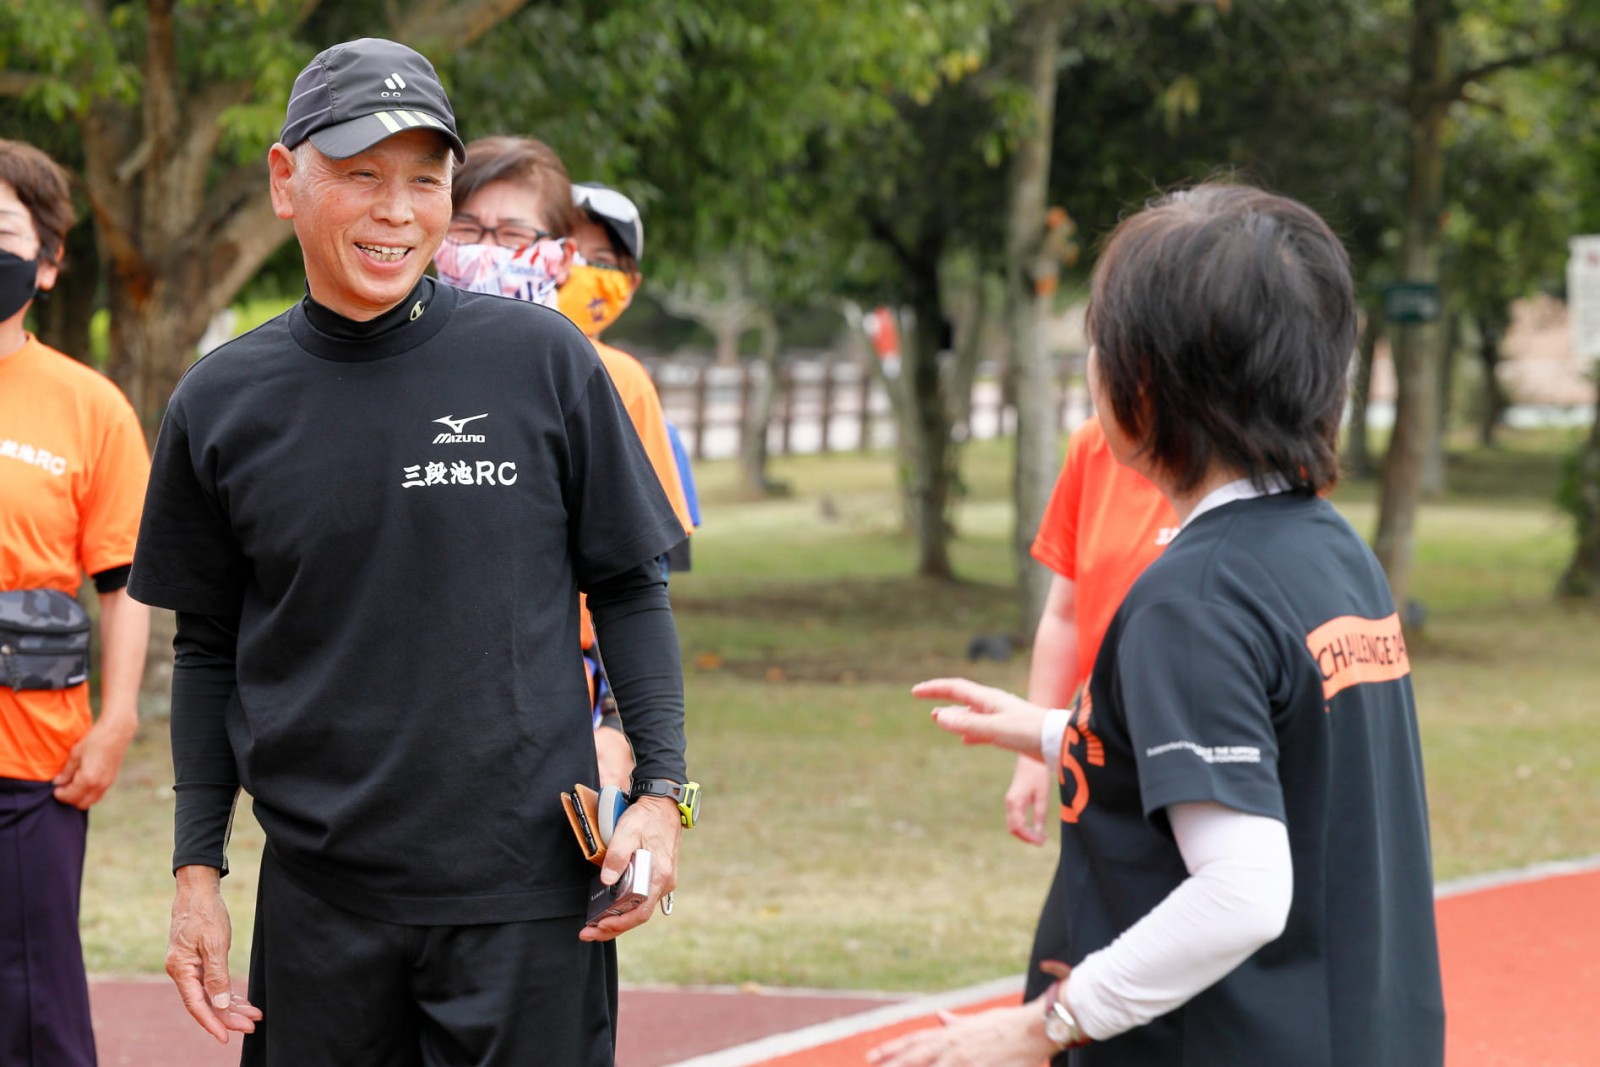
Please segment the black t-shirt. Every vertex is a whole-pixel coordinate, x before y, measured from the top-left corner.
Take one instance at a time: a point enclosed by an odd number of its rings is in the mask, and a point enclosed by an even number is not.
[[[160,434],[130,588],[142,602],[238,622],[237,690],[225,718],[240,784],[255,798],[257,815],[288,874],[328,901],[389,922],[507,922],[581,911],[591,868],[574,846],[556,794],[593,775],[593,742],[578,638],[577,593],[657,556],[684,536],[605,372],[585,338],[561,314],[527,303],[463,292],[423,280],[417,319],[365,340],[319,331],[300,305],[197,362],[175,391]]]
[[[1171,804],[1208,801],[1282,821],[1288,827],[1294,872],[1293,901],[1284,934],[1182,1007],[1139,1028],[1057,1058],[1076,1067],[1184,1064],[1292,1064],[1296,1067],[1423,1067],[1443,1061],[1443,1018],[1422,765],[1405,644],[1384,575],[1364,543],[1330,505],[1319,499],[1280,494],[1232,502],[1198,516],[1134,585],[1109,627],[1092,674],[1088,703],[1077,708],[1062,759],[1063,857],[1054,896],[1067,902],[1071,963],[1107,945],[1164,899],[1188,875],[1163,810]]]

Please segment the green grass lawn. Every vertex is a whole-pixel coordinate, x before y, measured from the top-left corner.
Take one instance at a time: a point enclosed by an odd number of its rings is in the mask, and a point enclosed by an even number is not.
[[[1026,660],[970,665],[963,657],[971,634],[1013,630],[1007,452],[1002,444],[968,448],[954,559],[963,580],[951,586],[912,578],[913,545],[901,534],[892,462],[886,456],[783,459],[772,466],[793,495],[759,503],[741,499],[731,465],[711,462],[698,470],[708,523],[695,537],[695,570],[672,581],[688,678],[690,769],[706,788],[702,826],[686,836],[676,912],[622,939],[625,980],[936,990],[1020,971],[1055,853],[1015,843],[1004,831],[1001,797],[1012,763],[1007,753],[964,746],[932,728],[907,688],[921,678],[957,671],[1018,690],[1025,685]],[[1410,641],[1427,755],[1437,874],[1444,878],[1600,851],[1600,739],[1591,722],[1599,614],[1552,603],[1550,592],[1571,548],[1570,524],[1554,510],[1555,438],[1514,436],[1502,451],[1465,453],[1451,466],[1452,492],[1422,513],[1414,594],[1428,608],[1427,628]],[[167,923],[171,802],[163,722],[149,722],[117,788],[95,815],[84,903],[86,951],[94,971],[159,971]],[[227,891],[241,940],[233,966],[243,968],[260,835],[251,819],[238,819]],[[1350,483],[1334,499],[1364,534],[1373,529],[1373,487]]]

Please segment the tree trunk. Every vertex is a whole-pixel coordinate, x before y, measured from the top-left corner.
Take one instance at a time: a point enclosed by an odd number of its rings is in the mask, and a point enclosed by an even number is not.
[[[97,244],[109,276],[110,344],[107,370],[128,395],[152,440],[174,386],[194,358],[196,346],[212,316],[224,307],[291,233],[272,213],[267,181],[259,161],[225,170],[216,162],[223,110],[249,100],[250,83],[212,83],[192,90],[182,85],[173,48],[173,0],[151,0],[148,6],[142,101],[138,110],[111,99],[94,105],[83,124],[84,180],[94,220]]]
[[[972,401],[977,369],[985,350],[985,340],[993,304],[989,291],[989,276],[980,273],[973,282],[970,302],[966,301],[970,313],[956,332],[956,351],[949,384],[949,405],[953,431],[959,441],[971,440]]]
[[[1435,499],[1443,493],[1447,478],[1447,442],[1451,413],[1452,388],[1457,358],[1456,350],[1459,336],[1459,316],[1451,314],[1441,320],[1439,331],[1439,355],[1437,366],[1434,428],[1429,440],[1421,488],[1424,499]]]
[[[1383,331],[1383,317],[1381,301],[1371,301],[1364,313],[1365,324],[1359,342],[1350,395],[1350,411],[1344,450],[1344,466],[1347,473],[1353,478],[1368,478],[1373,471],[1369,431],[1369,411],[1375,350]]]
[[[110,326],[111,372],[140,414],[148,436],[153,440],[168,402],[178,381],[196,356],[198,340],[205,330],[205,322],[194,323],[192,314],[179,302],[161,291],[169,286],[164,282],[142,297],[132,286],[112,285],[110,292],[111,321]]]
[[[895,433],[894,445],[897,459],[899,481],[901,488],[902,526],[905,533],[916,536],[916,511],[911,488],[915,483],[917,466],[916,453],[917,432],[914,399],[911,394],[911,376],[902,369],[892,374],[874,351],[865,349],[863,359],[865,372],[881,385],[889,402]],[[898,320],[897,325],[902,339],[915,339],[915,324]],[[901,363],[908,365],[916,358],[902,341]],[[905,318],[897,314],[897,319]]]
[[[33,311],[36,333],[44,343],[84,363],[93,364],[91,325],[100,283],[100,265],[92,228],[88,226],[76,226],[67,234],[64,265],[54,288],[42,299],[36,301]]]
[[[1422,494],[1425,459],[1435,431],[1437,412],[1438,322],[1394,324],[1393,347],[1397,386],[1394,429],[1384,468],[1374,549],[1386,572],[1396,605],[1404,608],[1414,559],[1416,514]],[[1400,257],[1403,282],[1438,283],[1440,252],[1440,219],[1443,195],[1443,130],[1448,106],[1444,83],[1448,0],[1415,0],[1409,92],[1410,115],[1408,181]]]
[[[1477,438],[1481,447],[1495,448],[1497,432],[1503,422],[1508,403],[1505,392],[1498,379],[1498,365],[1500,361],[1500,344],[1503,338],[1506,324],[1502,317],[1484,314],[1477,317],[1478,339],[1478,355],[1482,378]]]
[[[717,364],[723,367],[733,367],[738,365],[740,340],[743,335],[745,327],[743,321],[723,321],[712,324],[714,340],[714,357]]]
[[[1017,421],[1013,487],[1015,510],[1012,542],[1019,589],[1019,625],[1021,634],[1031,637],[1042,614],[1050,583],[1050,572],[1032,558],[1030,549],[1048,502],[1059,463],[1056,382],[1042,330],[1058,281],[1060,265],[1045,246],[1047,202],[1059,47],[1064,5],[1054,0],[1038,0],[1022,19],[1031,123],[1012,160],[1009,185],[1006,258],[1007,304]]]
[[[1596,385],[1594,418],[1586,441],[1579,451],[1569,477],[1567,505],[1575,520],[1576,542],[1573,558],[1558,583],[1557,592],[1561,597],[1600,599],[1600,364],[1593,373]]]
[[[902,376],[907,379],[911,438],[908,451],[911,462],[907,495],[917,547],[917,574],[930,578],[951,579],[955,576],[949,556],[950,523],[949,512],[955,455],[951,438],[951,424],[940,358],[944,316],[938,273],[938,258],[924,249],[920,269],[912,278],[912,304],[915,320]]]
[[[759,331],[760,345],[758,359],[749,365],[752,381],[741,441],[741,466],[747,490],[758,496],[768,495],[779,489],[770,480],[767,473],[769,454],[768,436],[779,377],[780,336],[775,318],[767,311],[757,316],[756,327]]]

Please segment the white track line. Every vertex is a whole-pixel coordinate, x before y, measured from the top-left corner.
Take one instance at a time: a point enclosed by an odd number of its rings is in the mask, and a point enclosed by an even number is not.
[[[857,1013],[677,1062],[668,1067],[750,1067],[774,1058],[848,1038],[866,1031],[1022,991],[1022,977],[1015,975],[955,990],[916,998]],[[1434,899],[1438,900],[1521,883],[1600,870],[1600,855],[1540,863],[1521,868],[1460,878],[1436,885]],[[826,990],[805,991],[828,996]]]
[[[780,1056],[800,1051],[908,1020],[1021,991],[1023,984],[1021,976],[1011,976],[958,990],[920,997],[767,1037],[752,1042],[674,1063],[669,1067],[746,1067]]]
[[[1478,875],[1468,876],[1437,885],[1434,892],[1436,900],[1499,887],[1569,875],[1590,873],[1600,869],[1600,855],[1539,863],[1526,867]]]

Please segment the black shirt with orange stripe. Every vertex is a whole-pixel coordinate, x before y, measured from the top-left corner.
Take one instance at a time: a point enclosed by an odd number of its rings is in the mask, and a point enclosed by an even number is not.
[[[1172,804],[1207,801],[1285,822],[1289,831],[1295,891],[1285,933],[1185,1005],[1141,1027],[1057,1058],[1073,1067],[1191,1063],[1294,1064],[1298,1067],[1422,1067],[1443,1062],[1443,1015],[1421,753],[1406,648],[1384,574],[1364,542],[1325,500],[1284,493],[1230,502],[1197,516],[1133,586],[1107,632],[1063,755],[1063,854],[1057,890],[1070,903],[1070,962],[1106,946],[1168,896],[1188,875],[1164,812]]]

